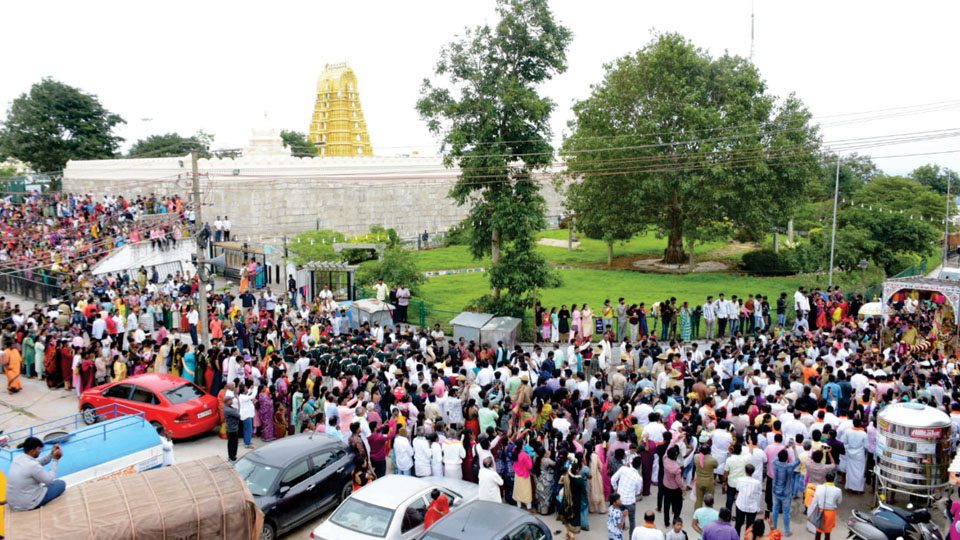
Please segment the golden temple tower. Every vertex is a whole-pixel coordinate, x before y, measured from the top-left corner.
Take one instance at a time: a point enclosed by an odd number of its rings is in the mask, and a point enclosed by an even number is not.
[[[317,99],[310,129],[309,140],[317,146],[319,156],[373,156],[372,149],[360,103],[356,76],[346,62],[332,64],[327,64],[317,83]]]

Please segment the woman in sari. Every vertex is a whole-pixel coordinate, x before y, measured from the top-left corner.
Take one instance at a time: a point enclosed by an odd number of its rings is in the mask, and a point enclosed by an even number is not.
[[[22,359],[18,351],[11,345],[4,352],[3,366],[7,380],[8,393],[13,394],[19,392],[22,388],[22,384],[20,380],[22,367]]]
[[[551,458],[551,454],[550,450],[545,448],[542,445],[537,448],[536,453],[537,457],[534,462],[533,473],[536,479],[535,491],[536,499],[536,511],[542,515],[551,515],[554,490],[553,492],[555,482],[554,471],[555,462]]]
[[[560,341],[559,320],[556,307],[552,307],[550,312],[551,324],[551,340],[554,344]]]
[[[299,434],[301,430],[301,422],[299,419],[299,414],[302,408],[304,397],[299,381],[295,379],[291,384],[292,397],[291,395],[291,406],[290,410],[293,428],[292,431],[293,434]]]
[[[575,303],[573,304],[571,310],[571,325],[570,330],[573,335],[577,336],[582,335],[581,316],[581,312]]]
[[[261,385],[257,395],[258,407],[257,414],[260,422],[261,438],[265,443],[274,440],[275,436],[274,410],[273,398],[266,385]]]
[[[197,379],[196,377],[197,365],[197,353],[193,351],[189,351],[183,354],[182,361],[183,365],[182,378],[194,383]]]
[[[581,529],[581,509],[588,499],[586,481],[581,473],[582,467],[580,462],[574,461],[563,478],[563,500],[561,504],[560,521],[565,524],[567,540],[575,540]]]
[[[63,380],[60,364],[58,360],[59,351],[55,339],[49,339],[44,354],[44,366],[45,378],[48,388],[54,388],[62,386]]]
[[[288,423],[287,410],[286,406],[282,400],[278,400],[276,404],[276,410],[274,416],[276,438],[282,438],[287,435]]]
[[[552,320],[550,312],[543,308],[541,315],[541,336],[544,343],[549,343],[551,336]]]
[[[599,451],[591,451],[589,459],[590,470],[589,485],[589,511],[592,513],[606,514],[610,485],[609,479],[606,475],[606,471],[607,467],[605,458],[600,455],[604,453],[601,445],[596,445],[593,450],[599,449]]]
[[[587,342],[592,341],[592,336],[594,332],[594,314],[585,302],[580,314],[582,333]]]
[[[239,286],[241,295],[244,294],[249,286],[249,274],[248,270],[247,261],[244,261],[240,268],[240,284]]]
[[[690,341],[692,332],[691,318],[692,314],[690,310],[688,301],[684,301],[680,310],[680,326],[681,340],[686,342]]]

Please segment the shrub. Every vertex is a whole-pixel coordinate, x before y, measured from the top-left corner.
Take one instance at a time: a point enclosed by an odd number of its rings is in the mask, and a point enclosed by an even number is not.
[[[796,273],[790,263],[790,258],[781,253],[777,253],[769,249],[761,249],[744,254],[742,259],[744,265],[748,272],[758,275],[775,276],[790,275]]]

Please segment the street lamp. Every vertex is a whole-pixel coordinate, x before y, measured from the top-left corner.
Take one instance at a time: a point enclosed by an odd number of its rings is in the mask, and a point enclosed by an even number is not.
[[[861,259],[858,264],[861,271],[861,282],[862,296],[866,297],[865,274],[867,269],[869,265],[868,261],[865,259]]]

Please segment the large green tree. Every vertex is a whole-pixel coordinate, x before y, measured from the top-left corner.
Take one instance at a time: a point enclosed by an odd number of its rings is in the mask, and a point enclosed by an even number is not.
[[[123,139],[113,134],[114,126],[125,122],[120,116],[105,109],[96,96],[52,79],[46,78],[32,86],[29,92],[22,94],[12,102],[0,132],[0,154],[12,156],[28,164],[38,171],[53,171],[63,168],[70,159],[90,159],[109,158],[115,156]]]
[[[940,194],[934,189],[926,186],[914,179],[896,176],[880,176],[873,179],[854,194],[851,200],[855,206],[863,205],[878,213],[880,209],[888,211],[902,212],[908,216],[921,217],[928,222],[942,222],[946,206],[946,197]]]
[[[200,151],[204,157],[209,157],[209,149],[213,137],[201,131],[191,137],[184,137],[176,133],[170,133],[159,135],[151,135],[134,143],[128,152],[128,157],[170,157],[183,156],[194,150]]]
[[[293,156],[300,157],[311,157],[317,155],[317,148],[308,140],[306,135],[302,132],[282,130],[280,134],[283,141],[283,145],[290,148]]]
[[[943,195],[947,194],[948,182],[952,193],[956,194],[960,188],[960,175],[956,172],[948,168],[942,168],[938,165],[932,164],[928,164],[919,167],[912,171],[909,176],[913,179]]]
[[[566,157],[570,178],[583,184],[610,183],[619,187],[598,198],[573,199],[575,213],[587,222],[589,213],[611,213],[611,206],[623,205],[632,211],[622,213],[634,229],[652,227],[669,239],[663,261],[670,263],[685,263],[684,239],[691,243],[705,239],[710,231],[723,231],[732,226],[754,237],[772,226],[785,224],[809,182],[819,174],[818,156],[819,138],[806,107],[792,95],[782,101],[770,94],[757,69],[745,59],[727,54],[715,58],[676,33],[659,34],[643,49],[606,65],[604,79],[593,86],[590,96],[574,105],[575,118],[570,122],[571,136],[566,139],[561,153]],[[573,190],[596,191],[588,185]]]
[[[498,0],[496,10],[499,19],[494,26],[484,25],[466,30],[464,36],[442,48],[433,79],[424,81],[416,108],[431,131],[442,139],[446,165],[460,167],[458,182],[449,194],[459,205],[470,205],[471,253],[478,258],[490,253],[492,297],[498,299],[503,288],[513,297],[497,310],[507,311],[532,302],[532,291],[553,281],[545,260],[536,253],[534,235],[544,224],[544,202],[535,173],[547,167],[553,159],[549,121],[555,102],[537,93],[540,85],[566,69],[566,49],[572,38],[570,30],[556,22],[546,0]],[[512,274],[521,267],[545,269],[520,276]]]

